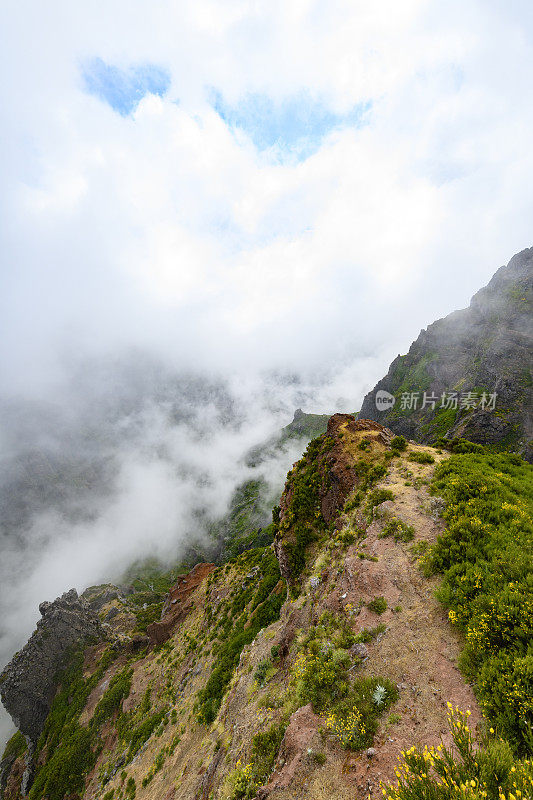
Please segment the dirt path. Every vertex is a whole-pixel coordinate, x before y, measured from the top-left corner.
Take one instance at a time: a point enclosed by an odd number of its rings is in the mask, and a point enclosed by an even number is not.
[[[362,669],[363,674],[384,676],[397,684],[401,696],[386,714],[374,744],[375,754],[370,759],[365,753],[349,755],[342,766],[345,778],[356,785],[359,797],[380,796],[379,780],[393,780],[399,752],[413,745],[437,745],[441,740],[450,743],[446,718],[448,701],[464,710],[470,709],[473,730],[480,721],[481,715],[471,687],[466,683],[457,666],[457,661],[461,648],[460,639],[449,623],[446,612],[434,596],[437,580],[424,578],[411,551],[412,543],[423,540],[432,543],[444,526],[435,511],[436,503],[420,480],[429,481],[436,465],[419,465],[403,459],[392,467],[379,487],[392,490],[395,496],[377,509],[383,515],[369,526],[360,550],[379,560],[360,559],[351,547],[344,562],[344,572],[329,600],[331,606],[365,603],[380,595],[387,600],[387,609],[381,616],[363,607],[355,619],[355,631],[385,623],[387,631],[374,642],[367,645],[367,656]],[[415,528],[415,540],[408,544],[395,542],[393,537],[379,538],[379,534],[392,515]],[[417,447],[420,452],[429,448]]]

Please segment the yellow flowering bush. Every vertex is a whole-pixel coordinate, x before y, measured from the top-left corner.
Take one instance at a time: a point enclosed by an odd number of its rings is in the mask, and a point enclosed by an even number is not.
[[[251,763],[243,764],[241,760],[239,759],[234,770],[229,777],[229,782],[233,791],[232,796],[232,800],[250,800],[255,796],[258,785],[253,778],[253,767]]]
[[[363,747],[366,741],[366,730],[362,715],[355,705],[345,714],[338,712],[330,714],[327,719],[326,726],[331,732],[335,734],[343,746],[347,749],[357,750]]]
[[[515,758],[509,745],[506,741],[494,735],[494,729],[490,730],[481,747],[477,748],[468,725],[469,712],[464,713],[448,704],[449,709],[448,720],[453,740],[453,747],[449,750],[442,745],[421,749],[413,747],[401,754],[396,772],[396,785],[382,785],[382,793],[387,800],[529,800],[533,795],[533,764],[531,760],[520,761]]]

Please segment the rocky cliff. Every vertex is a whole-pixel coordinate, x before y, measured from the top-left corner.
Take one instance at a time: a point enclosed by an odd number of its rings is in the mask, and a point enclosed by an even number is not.
[[[360,416],[379,421],[397,433],[425,442],[432,442],[441,436],[457,436],[500,449],[512,449],[524,454],[530,461],[533,457],[533,247],[516,254],[508,264],[497,271],[489,283],[473,297],[468,309],[455,312],[424,329],[406,355],[398,356],[392,363],[387,374],[364,399]],[[379,409],[376,405],[376,394],[381,391],[391,395]]]
[[[39,608],[41,615],[35,631],[23,649],[16,654],[0,676],[0,698],[19,730],[26,738],[28,746],[26,762],[27,767],[24,783],[24,789],[28,788],[31,781],[32,765],[32,756],[50,710],[58,685],[58,677],[73,646],[83,646],[106,638],[106,634],[98,617],[79,596],[73,588],[52,602],[42,602]]]

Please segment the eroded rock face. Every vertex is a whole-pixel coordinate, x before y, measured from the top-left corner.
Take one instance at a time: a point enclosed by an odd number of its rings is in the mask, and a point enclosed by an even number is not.
[[[257,795],[260,800],[264,800],[277,791],[287,789],[296,776],[298,772],[304,768],[309,759],[312,752],[320,747],[320,737],[318,732],[320,720],[313,711],[311,704],[307,704],[292,714],[281,745],[275,769],[270,779],[269,783],[259,789]]]
[[[51,706],[57,687],[57,677],[69,648],[78,643],[85,644],[107,638],[98,617],[78,595],[76,590],[72,589],[53,602],[42,602],[39,608],[42,617],[26,645],[13,658],[0,677],[0,697],[15,724],[31,743],[36,744]]]
[[[189,599],[196,589],[215,568],[214,563],[199,563],[188,574],[179,577],[177,583],[171,588],[163,606],[161,620],[150,624],[147,628],[147,634],[152,644],[157,645],[161,644],[169,638],[179,621],[191,611],[193,606]]]
[[[394,435],[392,431],[379,423],[368,419],[356,419],[352,414],[336,413],[329,419],[326,434],[322,438],[320,447],[311,458],[307,453],[292,469],[302,471],[314,465],[318,470],[318,478],[309,490],[310,502],[315,502],[314,513],[328,525],[332,523],[339,525],[342,521],[341,514],[346,501],[351,492],[362,483],[355,464],[358,452],[355,448],[364,439],[368,440],[369,446],[380,451],[389,449]],[[279,564],[281,573],[289,586],[296,578],[291,563],[291,554],[298,545],[298,537],[295,531],[293,508],[295,493],[294,485],[290,472],[279,506],[279,526],[274,543],[274,548]]]

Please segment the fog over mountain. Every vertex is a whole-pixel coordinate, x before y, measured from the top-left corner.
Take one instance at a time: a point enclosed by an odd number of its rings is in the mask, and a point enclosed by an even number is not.
[[[390,363],[428,324],[462,306],[512,254],[531,244],[532,193],[531,8],[528,3],[470,2],[346,2],[187,2],[67,4],[54,0],[48,3],[7,2],[0,32],[0,253],[0,668],[26,639],[36,619],[38,603],[70,588],[118,577],[133,560],[150,555],[172,559],[226,509],[235,487],[249,475],[245,454],[289,423],[297,407],[309,412],[355,411]],[[298,454],[292,445],[277,459],[260,465],[266,480],[276,486]]]
[[[38,618],[38,604],[74,586],[80,591],[97,582],[118,581],[133,562],[151,557],[173,564],[194,542],[201,554],[214,545],[208,536],[209,524],[226,514],[234,489],[249,477],[260,477],[279,491],[287,471],[300,454],[302,446],[296,439],[270,455],[255,470],[248,466],[246,456],[252,447],[268,441],[290,420],[297,405],[330,410],[340,401],[349,404],[351,399],[330,393],[342,390],[346,377],[337,376],[338,381],[306,383],[298,375],[218,375],[172,369],[159,359],[138,351],[107,360],[87,360],[66,365],[62,383],[44,395],[0,398],[0,440],[3,446],[0,467],[0,550],[0,660],[2,667],[25,641]],[[3,736],[11,727],[4,713],[1,727]]]

